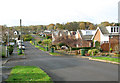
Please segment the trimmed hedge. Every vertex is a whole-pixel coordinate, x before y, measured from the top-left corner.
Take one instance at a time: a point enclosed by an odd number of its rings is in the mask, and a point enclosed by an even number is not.
[[[88,50],[91,49],[95,49],[95,47],[81,47],[79,48],[72,48],[72,50],[77,50],[84,49]]]

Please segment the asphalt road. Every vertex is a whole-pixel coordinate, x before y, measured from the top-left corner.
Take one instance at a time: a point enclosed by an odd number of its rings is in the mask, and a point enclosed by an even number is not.
[[[93,61],[89,61],[88,59],[81,58],[77,58],[70,56],[52,56],[45,52],[41,51],[30,44],[30,43],[27,42],[25,43],[26,47],[25,53],[27,58],[28,59],[20,60],[16,60],[10,61],[4,65],[6,66],[10,66],[21,65],[34,66],[38,66],[44,70],[44,71],[48,73],[49,77],[50,75],[52,79],[54,81],[118,81],[118,65],[111,64],[107,63]]]

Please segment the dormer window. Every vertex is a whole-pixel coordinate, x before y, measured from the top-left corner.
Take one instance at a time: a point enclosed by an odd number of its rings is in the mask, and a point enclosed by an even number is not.
[[[118,31],[118,26],[117,28],[117,33]]]
[[[114,33],[115,31],[115,26],[114,28]]]
[[[113,32],[113,27],[111,27],[111,32]]]

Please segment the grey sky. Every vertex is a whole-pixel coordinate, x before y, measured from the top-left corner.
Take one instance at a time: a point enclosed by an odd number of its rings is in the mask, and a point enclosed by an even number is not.
[[[19,25],[19,19],[22,19],[23,23],[23,25],[46,25],[52,23],[63,23],[75,21],[87,21],[97,24],[95,23],[100,23],[104,21],[114,22],[118,22],[118,1],[120,0],[0,0],[1,5],[0,6],[1,13],[0,14],[0,25],[4,25],[5,24],[8,26],[12,26]]]

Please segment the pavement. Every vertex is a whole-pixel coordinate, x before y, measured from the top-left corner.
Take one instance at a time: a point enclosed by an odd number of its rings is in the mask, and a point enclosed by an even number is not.
[[[8,61],[13,60],[22,59],[26,59],[26,56],[25,55],[19,56],[21,55],[18,55],[17,49],[17,45],[15,45],[12,55],[10,55],[10,56],[6,58],[2,58],[2,65],[6,64]]]
[[[20,56],[19,54],[18,56],[17,47],[18,46],[15,46],[13,52],[11,56],[10,54],[10,56],[6,58],[2,58],[2,65],[1,69],[2,71],[2,80],[3,80],[7,79],[10,73],[11,69],[13,66],[9,65],[11,66],[4,66],[7,62],[17,60],[21,60],[26,59],[26,56],[24,55]],[[6,82],[1,82],[4,83]]]
[[[9,61],[5,64],[2,66],[8,66],[10,67],[18,65],[35,66],[37,66],[44,70],[52,79],[54,81],[118,81],[118,65],[107,63],[92,61],[91,61],[87,58],[79,58],[71,56],[52,56],[46,52],[42,51],[41,51],[33,46],[28,42],[25,43],[26,47],[25,54],[26,55],[26,59],[12,60]]]

